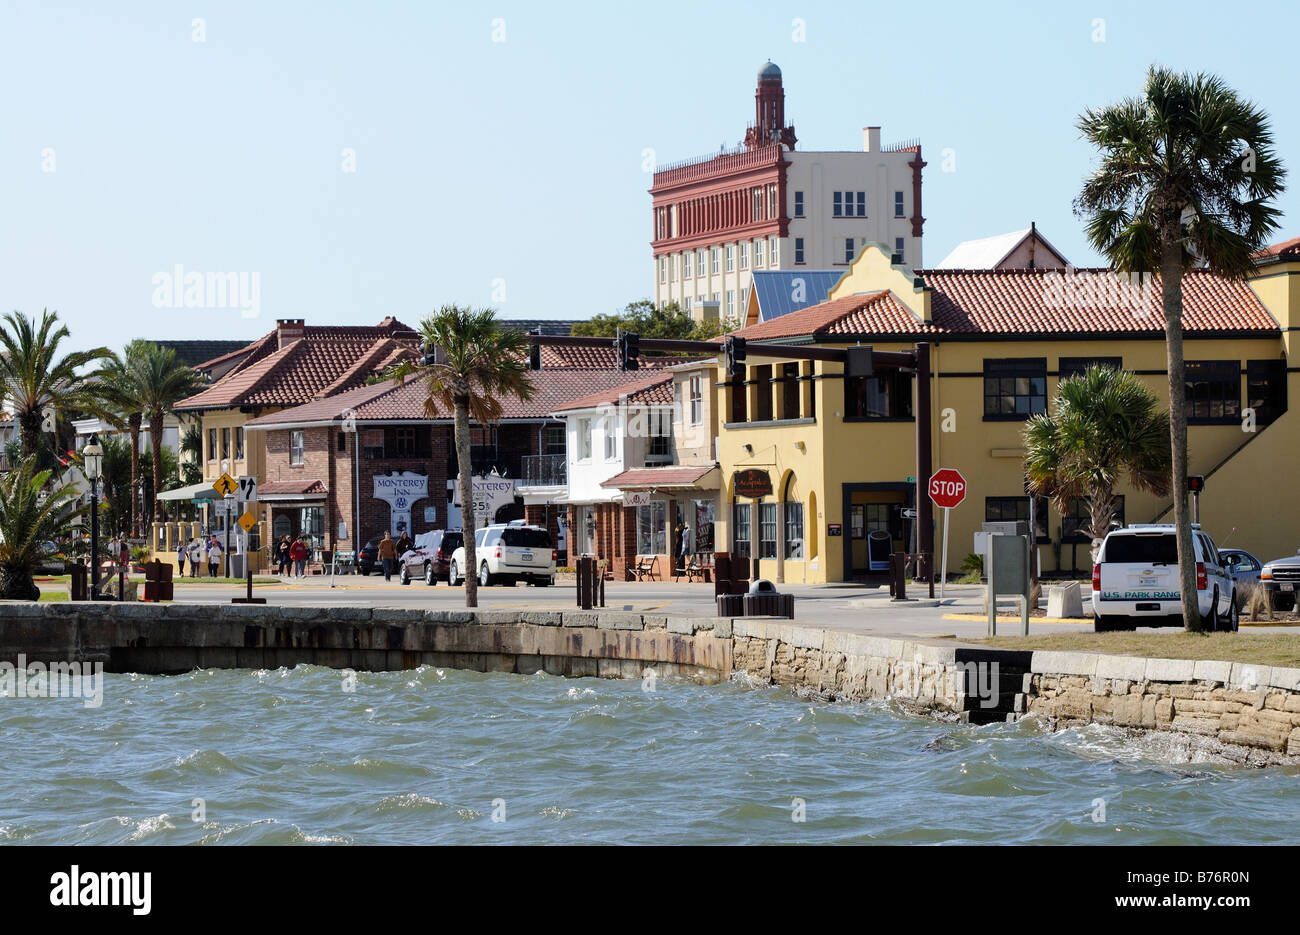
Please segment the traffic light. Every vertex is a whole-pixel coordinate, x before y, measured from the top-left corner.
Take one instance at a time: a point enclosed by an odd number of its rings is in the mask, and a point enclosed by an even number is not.
[[[535,342],[530,342],[529,361],[529,368],[532,370],[541,370],[541,348],[539,343]],[[539,327],[528,332],[530,336],[541,336],[541,330]]]
[[[1189,475],[1187,479],[1189,492],[1198,494],[1204,490],[1205,486],[1205,478],[1201,475]]]
[[[746,342],[744,338],[733,335],[727,335],[724,339],[725,364],[727,377],[733,379],[743,377],[745,372]]]
[[[617,346],[620,371],[639,370],[639,335],[631,332],[620,332],[617,338]]]
[[[421,365],[426,367],[431,366],[436,363],[436,347],[431,343],[425,343],[422,348],[423,354],[420,361]]]

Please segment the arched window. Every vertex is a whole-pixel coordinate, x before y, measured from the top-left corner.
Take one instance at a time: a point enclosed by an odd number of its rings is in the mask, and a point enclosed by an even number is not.
[[[798,493],[793,472],[786,475],[782,491],[783,533],[782,537],[785,560],[803,561],[805,557],[805,530],[804,505],[798,498]]]

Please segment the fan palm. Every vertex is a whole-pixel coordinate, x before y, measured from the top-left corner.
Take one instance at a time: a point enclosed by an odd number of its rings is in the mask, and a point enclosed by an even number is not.
[[[198,372],[178,360],[174,349],[146,342],[139,350],[132,364],[140,400],[150,425],[151,464],[152,488],[144,513],[159,521],[166,521],[156,494],[160,491],[165,476],[162,445],[164,420],[178,402],[191,396],[203,386],[203,379]]]
[[[1081,374],[1061,382],[1050,413],[1032,416],[1024,429],[1027,486],[1032,495],[1051,497],[1062,514],[1068,513],[1077,499],[1086,499],[1089,506],[1089,532],[1096,542],[1105,537],[1115,512],[1114,488],[1126,474],[1132,487],[1161,496],[1167,495],[1170,487],[1170,452],[1168,442],[1168,413],[1159,410],[1156,397],[1131,373],[1094,365]]]
[[[1284,189],[1284,169],[1275,152],[1268,116],[1214,76],[1177,73],[1154,65],[1149,71],[1142,95],[1099,110],[1090,108],[1077,121],[1084,138],[1098,148],[1101,158],[1075,200],[1075,213],[1086,220],[1087,239],[1121,273],[1159,272],[1167,346],[1172,486],[1185,626],[1193,631],[1201,627],[1195,588],[1195,563],[1187,501],[1188,454],[1182,315],[1182,280],[1185,269],[1198,264],[1226,278],[1243,279],[1253,268],[1252,255],[1278,227],[1279,210],[1271,203]]]
[[[78,372],[114,357],[109,349],[102,347],[59,355],[59,344],[71,335],[66,326],[60,324],[57,314],[44,309],[39,320],[17,312],[7,313],[0,322],[0,392],[17,421],[24,454],[38,456],[48,464],[51,453],[40,449],[41,424],[44,410],[84,409],[93,410],[94,375]]]
[[[128,343],[122,358],[115,356],[108,361],[99,375],[96,414],[120,430],[127,430],[130,438],[130,494],[127,498],[126,528],[133,538],[140,534],[137,511],[138,493],[140,489],[140,439],[144,417],[144,404],[142,391],[138,384],[136,363],[141,352],[140,348],[148,342],[138,339]]]
[[[419,370],[424,374],[428,393],[424,409],[431,418],[445,412],[453,413],[465,555],[466,607],[477,607],[477,558],[475,548],[476,519],[473,507],[470,420],[484,425],[498,422],[503,412],[502,398],[510,395],[526,401],[532,397],[534,389],[528,368],[528,337],[520,331],[500,328],[492,310],[447,305],[419,324],[423,343],[433,362]],[[398,367],[392,375],[399,380],[416,369],[410,363]]]
[[[67,537],[71,520],[85,512],[85,507],[70,508],[80,495],[70,484],[46,489],[51,470],[37,470],[37,458],[29,453],[10,472],[0,476],[0,598],[36,601],[41,596],[32,576],[39,564],[56,550],[52,544]]]

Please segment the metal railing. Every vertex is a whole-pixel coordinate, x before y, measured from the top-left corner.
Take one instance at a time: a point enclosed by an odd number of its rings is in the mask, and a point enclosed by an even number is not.
[[[551,454],[549,455],[531,455],[522,457],[522,486],[564,486],[567,482],[566,454]]]

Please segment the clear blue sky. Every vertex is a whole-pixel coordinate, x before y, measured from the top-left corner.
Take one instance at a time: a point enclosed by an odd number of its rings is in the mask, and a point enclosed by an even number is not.
[[[1300,152],[1294,77],[1298,15],[1290,4],[1140,3],[688,3],[473,5],[408,2],[1,2],[0,24],[0,311],[58,309],[79,346],[122,346],[128,338],[254,338],[281,316],[312,323],[374,323],[389,313],[411,323],[444,302],[495,304],[506,317],[586,317],[649,294],[651,213],[643,149],[667,162],[735,144],[751,116],[756,69],[769,57],[784,69],[788,113],[803,149],[859,149],[862,126],[881,124],[886,142],[918,136],[925,147],[926,262],[938,262],[958,241],[1025,227],[1032,220],[1075,265],[1095,263],[1069,206],[1092,157],[1072,126],[1078,111],[1137,92],[1148,63],[1213,71],[1271,112],[1282,155]],[[155,308],[153,276],[177,265],[199,272],[259,273],[261,312]],[[1300,234],[1300,179],[1282,201],[1287,220],[1279,238]],[[356,173],[341,171],[345,147],[356,152]],[[956,172],[940,171],[945,148],[955,150]],[[504,279],[506,301],[492,302],[495,279]],[[195,16],[204,19],[205,42],[193,42]],[[492,42],[496,18],[504,20],[505,42]],[[1104,19],[1105,42],[1094,42],[1095,19]],[[806,41],[794,42],[795,18],[804,22]]]

